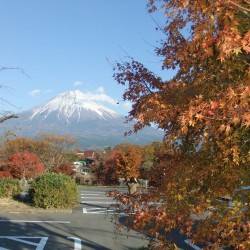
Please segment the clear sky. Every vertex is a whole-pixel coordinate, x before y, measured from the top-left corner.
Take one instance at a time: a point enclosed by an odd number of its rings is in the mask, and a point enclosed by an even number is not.
[[[0,0],[0,67],[19,68],[23,70],[0,70],[0,98],[8,102],[1,101],[1,110],[11,110],[15,112],[20,112],[48,101],[59,94],[65,91],[78,89],[89,94],[94,100],[103,101],[103,104],[122,114],[127,114],[129,106],[123,102],[117,103],[122,97],[124,88],[116,83],[113,77],[112,66],[108,63],[107,59],[111,62],[124,60],[127,54],[149,67],[153,71],[160,74],[161,60],[154,54],[154,47],[162,36],[161,32],[157,31],[155,21],[164,25],[164,17],[162,12],[151,15],[146,11],[147,0]]]

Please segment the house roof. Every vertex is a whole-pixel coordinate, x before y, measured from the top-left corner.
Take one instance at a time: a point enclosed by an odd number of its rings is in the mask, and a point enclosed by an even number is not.
[[[88,150],[81,152],[77,153],[77,155],[79,155],[83,156],[87,158],[94,158],[95,156],[95,151],[93,150]]]

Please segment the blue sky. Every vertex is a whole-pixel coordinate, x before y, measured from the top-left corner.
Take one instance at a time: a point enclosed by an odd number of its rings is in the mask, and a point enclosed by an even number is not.
[[[154,53],[154,47],[163,35],[155,30],[156,26],[153,17],[160,24],[164,24],[164,16],[162,12],[158,12],[150,16],[146,8],[147,0],[9,0],[0,0],[0,67],[19,68],[23,70],[1,70],[0,75],[0,86],[1,110],[10,110],[16,112],[20,112],[43,103],[65,91],[78,89],[84,92],[88,92],[93,98],[116,111],[126,115],[129,109],[129,104],[123,102],[117,103],[122,97],[124,89],[114,81],[112,67],[107,61],[107,59],[111,62],[125,60],[126,53],[143,63],[153,71],[160,74],[161,61]]]

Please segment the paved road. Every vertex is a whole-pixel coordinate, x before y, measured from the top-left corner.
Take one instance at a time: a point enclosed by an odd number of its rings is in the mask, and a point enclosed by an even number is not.
[[[112,200],[105,196],[106,190],[98,188],[95,188],[88,192],[90,199],[88,204],[82,203],[85,196],[80,195],[79,206],[70,213],[47,213],[25,214],[14,214],[0,213],[0,250],[35,250],[33,249],[42,250],[68,250],[72,249],[77,250],[123,250],[131,250],[147,245],[147,240],[141,235],[133,231],[128,232],[124,229],[119,234],[114,232],[114,225],[112,221],[112,214],[104,215],[100,208],[98,213],[93,213],[93,209],[102,207],[103,211],[109,207]],[[97,201],[102,201],[102,204],[96,204]],[[91,193],[95,194],[95,200]]]
[[[145,237],[134,231],[128,231],[124,229],[119,233],[115,233],[114,228],[114,224],[112,220],[113,214],[120,212],[110,207],[114,201],[106,195],[107,188],[80,188],[79,206],[70,213],[47,213],[25,214],[12,214],[0,213],[0,250],[65,250],[124,250],[133,250],[147,245],[147,241]],[[177,232],[172,234],[181,249],[198,249],[196,246],[190,247],[185,242],[186,239],[179,236]],[[119,214],[121,220],[127,215]],[[126,192],[125,188],[123,191]]]
[[[80,201],[83,206],[81,211],[85,214],[89,214],[96,215],[100,214],[105,215],[119,214],[122,216],[126,215],[122,213],[114,207],[115,203],[115,201],[111,198],[106,196],[107,191],[109,191],[112,189],[108,188],[94,188],[96,189],[90,188],[89,189],[83,188],[85,189],[80,189]],[[170,236],[175,242],[179,248],[180,249],[194,250],[192,249],[200,250],[201,248],[199,246],[191,244],[191,241],[185,237],[181,236],[178,232],[177,230],[171,233]],[[126,193],[127,192],[127,188],[116,188],[116,190]]]
[[[84,188],[86,189],[80,189],[80,202],[82,205],[82,212],[85,214],[106,214],[104,215],[110,214],[108,215],[117,214],[121,214],[119,210],[115,207],[115,203],[117,203],[111,197],[107,197],[106,194],[110,189],[111,188],[98,188],[94,189],[90,188],[88,189]],[[128,191],[124,188],[120,188],[119,191],[121,192],[125,192]]]

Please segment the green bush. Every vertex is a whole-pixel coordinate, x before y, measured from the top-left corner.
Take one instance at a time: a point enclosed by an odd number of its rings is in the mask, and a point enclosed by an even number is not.
[[[77,203],[78,197],[78,189],[76,183],[68,176],[61,173],[46,173],[38,177],[37,177],[31,185],[28,191],[28,195],[29,199],[33,202],[35,206],[43,208],[66,208],[71,207]]]
[[[15,180],[7,178],[0,178],[0,197],[14,197],[21,194],[21,188],[19,180]]]

